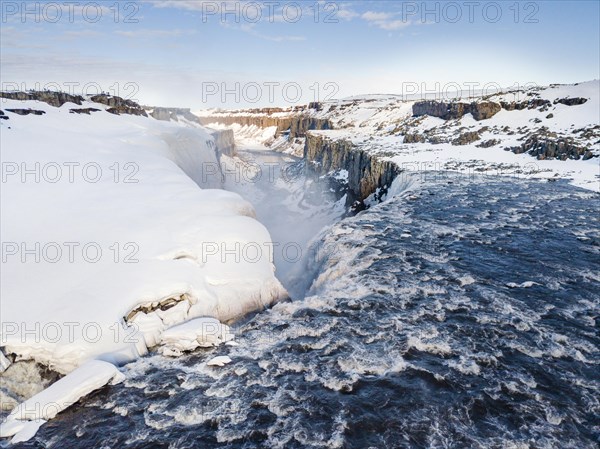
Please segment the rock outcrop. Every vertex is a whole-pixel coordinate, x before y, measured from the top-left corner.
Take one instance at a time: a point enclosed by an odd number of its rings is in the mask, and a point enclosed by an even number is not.
[[[231,157],[235,155],[235,139],[233,130],[230,129],[218,130],[208,128],[209,132],[213,136],[215,143],[216,149],[219,154],[223,154]]]
[[[501,143],[501,141],[497,139],[491,139],[482,142],[476,145],[479,148],[490,148],[497,145]]]
[[[569,106],[581,105],[587,102],[587,98],[576,97],[574,98],[565,98],[559,99],[555,101],[555,105],[557,103],[563,104]]]
[[[289,129],[291,125],[291,117],[274,117],[267,115],[239,115],[220,115],[199,117],[200,125],[207,126],[214,123],[229,126],[234,124],[238,124],[241,126],[252,126],[252,125],[263,128],[273,127],[277,127],[277,132],[279,135],[281,129]]]
[[[99,112],[102,110],[95,108],[74,108],[69,110],[70,113],[82,114],[91,115],[92,112]]]
[[[487,101],[467,103],[459,102],[441,102],[428,100],[417,102],[413,105],[413,116],[417,117],[425,115],[441,118],[445,120],[449,120],[458,119],[469,113],[472,114],[473,118],[478,121],[488,119],[492,117],[502,109],[501,104]]]
[[[247,115],[234,114],[228,115],[217,115],[200,117],[199,121],[204,127],[216,123],[228,126],[235,124],[242,126],[256,126],[261,128],[276,127],[276,136],[288,133],[290,138],[305,137],[307,131],[314,130],[325,130],[334,129],[329,119],[325,119],[315,118],[303,113],[299,113],[282,116],[273,116],[270,109],[265,109],[258,113],[254,114],[249,112]]]
[[[327,130],[332,129],[332,125],[328,119],[323,119],[315,118],[305,115],[298,116],[294,116],[292,119],[289,130],[289,134],[290,138],[305,137],[307,131],[312,130]]]
[[[561,138],[553,139],[549,137],[541,135],[534,135],[527,138],[525,142],[519,146],[515,147],[511,147],[506,149],[516,154],[527,153],[535,157],[539,160],[550,159],[557,159],[562,160],[573,159],[577,160],[581,159],[586,160],[596,156],[587,148],[577,145],[571,138]]]
[[[22,101],[31,101],[31,100],[43,102],[55,107],[60,107],[67,103],[72,103],[80,106],[86,99],[79,95],[73,95],[62,92],[46,91],[30,91],[28,92],[0,92],[0,98]],[[131,100],[124,99],[120,97],[103,93],[89,98],[89,101],[109,106],[106,111],[118,115],[123,114],[147,116],[145,110],[138,104]],[[91,112],[99,111],[99,109],[89,108],[72,108],[69,112],[89,114]],[[21,115],[27,115],[35,112],[24,112],[26,109],[18,109],[22,111]],[[12,110],[7,109],[7,111],[18,111],[16,109]]]
[[[466,132],[461,134],[456,138],[452,141],[452,145],[459,146],[466,145],[474,142],[480,140],[480,136],[478,132]]]
[[[47,113],[44,111],[39,110],[35,110],[28,108],[30,109],[6,109],[7,112],[9,112],[24,116],[29,115],[43,115]]]
[[[107,94],[100,94],[90,98],[91,101],[108,106],[107,112],[117,115],[124,114],[142,116],[147,117],[146,111],[137,103],[131,100],[125,99]]]
[[[316,175],[321,176],[342,169],[348,171],[348,195],[346,205],[360,208],[364,201],[372,194],[376,194],[379,200],[385,194],[400,170],[393,162],[381,160],[356,147],[348,140],[332,140],[322,135],[307,133],[306,138],[304,157]]]
[[[175,108],[157,107],[153,107],[150,116],[156,119],[163,121],[179,121],[178,117],[182,117],[192,122],[199,123],[199,117],[191,113],[191,109],[187,108]]]
[[[45,91],[31,91],[29,92],[0,92],[0,98],[24,101],[29,100],[33,100],[43,102],[55,107],[60,107],[64,104],[69,102],[74,104],[81,105],[84,100],[83,96],[75,95],[71,95],[63,92]]]
[[[403,142],[407,144],[412,143],[425,143],[427,139],[426,140],[426,135],[415,133],[404,134],[404,138]]]
[[[501,101],[500,104],[503,109],[509,111],[542,108],[547,107],[551,105],[551,101],[542,99],[537,98],[526,101],[516,102],[509,102]]]

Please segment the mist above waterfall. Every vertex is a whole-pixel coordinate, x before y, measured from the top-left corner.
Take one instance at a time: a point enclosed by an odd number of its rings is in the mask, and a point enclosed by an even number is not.
[[[245,145],[237,149],[237,160],[224,169],[225,188],[243,195],[255,208],[258,220],[269,229],[273,244],[273,259],[276,269],[276,276],[288,290],[292,298],[302,297],[309,286],[304,272],[308,258],[319,257],[318,252],[323,249],[311,245],[311,241],[326,227],[337,221],[344,213],[344,200],[339,198],[331,188],[331,184],[326,179],[309,175],[304,161],[296,157],[268,150],[259,143],[245,141]]]

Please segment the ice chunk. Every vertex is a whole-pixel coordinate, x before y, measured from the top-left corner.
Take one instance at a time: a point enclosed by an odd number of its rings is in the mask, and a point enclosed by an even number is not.
[[[0,438],[4,438],[9,437],[15,435],[26,427],[27,423],[26,421],[12,420],[7,420],[0,424]]]
[[[42,419],[37,419],[39,420],[25,422],[23,428],[17,433],[14,436],[11,440],[11,443],[14,444],[27,441],[32,438],[36,434],[39,429],[46,421]]]
[[[30,434],[34,427],[27,422],[38,422],[51,419],[89,393],[110,383],[120,382],[123,378],[123,374],[113,365],[107,362],[96,360],[87,362],[69,374],[53,384],[41,392],[22,403],[13,410],[2,425],[1,436],[5,437],[14,435],[19,432],[27,430],[20,438],[28,435],[32,436],[36,433]]]
[[[227,356],[218,356],[213,358],[207,362],[207,366],[217,366],[221,367],[232,362],[231,358]]]
[[[163,333],[162,338],[163,354],[173,355],[175,353],[185,351],[191,351],[199,347],[212,347],[220,345],[221,343],[228,342],[234,339],[234,335],[230,331],[229,326],[223,324],[213,318],[204,317],[191,320],[187,322],[168,329]]]

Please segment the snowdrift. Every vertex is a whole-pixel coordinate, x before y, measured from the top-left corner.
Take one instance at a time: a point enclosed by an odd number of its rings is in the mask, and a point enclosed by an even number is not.
[[[270,255],[245,250],[271,241],[268,231],[254,219],[253,207],[236,194],[222,191],[218,157],[212,137],[206,130],[140,116],[108,114],[104,105],[88,102],[80,106],[101,109],[88,115],[68,112],[76,105],[67,103],[58,108],[36,101],[2,100],[2,109],[32,109],[45,114],[6,114],[10,118],[0,121],[2,172],[2,276],[0,312],[2,328],[0,346],[9,360],[33,359],[61,373],[68,373],[93,358],[119,365],[138,357],[160,341],[163,330],[197,317],[211,317],[224,322],[264,307],[288,295],[275,276]]]

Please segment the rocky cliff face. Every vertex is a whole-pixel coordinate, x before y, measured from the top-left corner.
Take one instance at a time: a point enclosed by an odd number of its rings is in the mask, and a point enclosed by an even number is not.
[[[91,101],[96,103],[103,104],[110,107],[106,111],[118,115],[123,114],[144,116],[147,117],[146,111],[137,103],[131,100],[125,99],[107,94],[100,94],[90,98]]]
[[[285,116],[274,116],[264,111],[260,113],[244,115],[242,114],[222,115],[206,116],[199,118],[200,123],[205,126],[216,123],[228,126],[235,124],[243,126],[256,126],[261,128],[276,127],[276,137],[289,132],[290,138],[305,137],[307,131],[312,130],[323,130],[334,129],[329,119],[325,119],[312,117],[307,114],[301,113]]]
[[[311,130],[326,130],[333,129],[331,122],[327,119],[317,118],[311,117],[307,115],[301,115],[299,116],[295,116],[293,117],[289,128],[290,134],[289,133],[290,138],[305,137],[307,132]]]
[[[449,120],[459,119],[465,115],[471,113],[476,121],[490,119],[502,109],[509,111],[530,109],[538,109],[543,112],[547,110],[552,104],[563,104],[569,106],[574,106],[584,104],[588,101],[584,98],[577,97],[575,98],[566,98],[556,99],[553,103],[549,100],[538,98],[534,98],[524,101],[514,102],[500,101],[499,103],[488,101],[483,101],[468,103],[456,102],[420,101],[413,104],[413,116],[417,117],[427,115],[444,119]]]
[[[291,118],[287,117],[282,118],[265,115],[217,115],[215,116],[208,116],[200,117],[199,120],[201,125],[206,126],[216,123],[228,126],[235,124],[242,126],[251,126],[253,125],[261,128],[276,127],[278,135],[283,129],[288,129],[291,125]]]
[[[274,127],[280,138],[261,141],[275,150],[304,157],[319,176],[341,170],[347,170],[351,201],[363,201],[368,196],[390,184],[398,168],[377,159],[395,160],[399,167],[433,167],[445,170],[474,170],[485,172],[496,170],[501,159],[503,172],[523,173],[524,158],[511,156],[505,149],[515,153],[525,153],[545,162],[549,169],[535,171],[543,177],[550,172],[569,178],[575,172],[550,161],[581,160],[582,170],[577,182],[590,183],[594,175],[587,160],[600,157],[600,126],[595,119],[598,109],[598,81],[569,85],[537,86],[476,96],[466,101],[455,99],[428,101],[413,100],[391,95],[372,95],[314,103],[302,108],[289,108],[214,110],[204,112],[201,122],[206,125],[212,123],[248,125],[261,128]],[[327,179],[341,179],[341,173],[335,173]],[[336,182],[332,182],[335,191],[340,191]],[[441,120],[428,120],[427,116],[437,117]]]
[[[199,123],[199,118],[195,115],[191,113],[191,109],[187,108],[175,108],[157,107],[152,108],[147,108],[153,111],[149,114],[155,119],[163,121],[179,121],[178,117],[182,117],[192,122]]]
[[[525,101],[518,102],[512,101],[511,102],[503,101],[500,102],[502,108],[508,111],[521,110],[529,109],[530,110],[540,108],[540,110],[544,109],[545,111],[552,103],[548,100],[536,98]]]
[[[311,168],[319,177],[338,170],[346,170],[348,174],[348,191],[347,206],[364,207],[364,202],[370,195],[375,194],[378,201],[385,194],[400,170],[394,163],[379,159],[356,147],[348,140],[333,140],[321,135],[307,133],[304,156]]]
[[[32,91],[28,92],[0,92],[0,98],[10,99],[23,101],[28,100],[33,100],[43,102],[55,107],[59,107],[68,102],[75,103],[73,104],[81,105],[84,100],[83,96],[75,95],[71,95],[63,92],[43,91]]]
[[[215,141],[216,150],[221,154],[231,157],[235,155],[235,141],[234,134],[233,130],[228,129],[220,130],[209,129],[210,133],[213,137]]]
[[[459,102],[418,101],[413,106],[413,116],[417,117],[425,115],[441,118],[447,120],[459,119],[470,112],[475,120],[483,120],[491,118],[502,109],[501,104],[487,101],[467,103]]]
[[[67,103],[72,103],[80,105],[87,99],[79,95],[72,95],[63,92],[45,91],[30,91],[28,92],[0,92],[0,98],[3,98],[22,101],[26,101],[31,100],[43,102],[55,107],[60,107]],[[118,115],[123,114],[147,116],[143,108],[136,102],[107,94],[101,94],[89,97],[89,101],[108,106],[107,112]],[[88,114],[91,112],[98,112],[99,109],[87,108],[81,109],[71,109],[70,112],[75,113],[83,113]]]
[[[506,148],[506,150],[511,151],[516,154],[527,153],[535,157],[539,160],[552,159],[566,160],[571,159],[577,160],[581,159],[586,160],[590,159],[594,157],[593,153],[586,147],[579,146],[571,138],[552,138],[541,135],[532,135],[524,143],[519,146]]]

